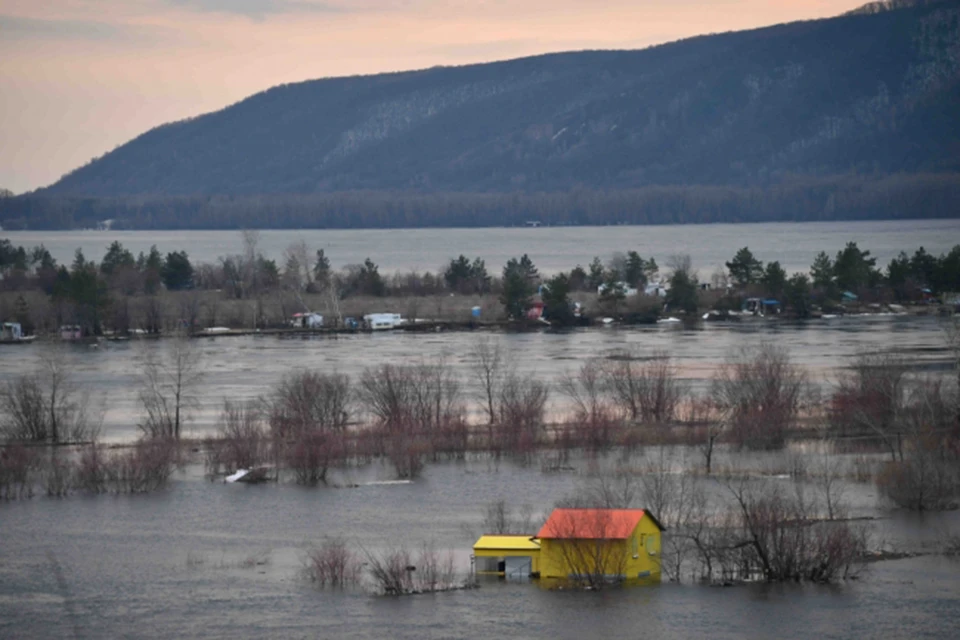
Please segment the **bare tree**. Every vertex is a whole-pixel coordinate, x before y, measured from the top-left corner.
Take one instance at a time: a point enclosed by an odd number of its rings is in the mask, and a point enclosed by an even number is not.
[[[234,402],[225,399],[218,423],[218,438],[211,443],[206,462],[209,475],[216,475],[223,469],[231,471],[241,469],[249,469],[268,460],[268,441],[265,431],[266,418],[261,401]]]
[[[499,416],[497,400],[501,393],[505,374],[511,368],[501,343],[499,339],[487,336],[483,336],[476,341],[470,354],[473,359],[472,370],[479,387],[478,398],[487,417],[488,425],[495,425]]]
[[[308,550],[305,562],[305,569],[307,577],[321,588],[328,587],[342,589],[356,584],[360,579],[362,568],[360,559],[349,547],[344,538],[325,538],[319,546]]]
[[[573,409],[572,423],[576,434],[575,438],[582,445],[597,451],[610,445],[619,425],[608,397],[606,382],[604,378],[602,363],[595,358],[584,363],[576,374],[564,374],[559,383],[559,389],[571,402]]]
[[[179,439],[190,410],[196,405],[198,390],[203,375],[201,353],[187,337],[179,336],[167,342],[162,350],[144,350],[143,355],[144,362],[140,380],[141,384],[139,398],[144,414],[139,427],[149,438]]]
[[[677,408],[685,391],[677,376],[676,369],[672,364],[669,354],[657,350],[649,360],[641,364],[636,354],[630,353],[620,354],[604,366],[605,381],[614,400],[624,413],[632,420],[641,420],[646,423],[663,424],[675,419]]]
[[[789,355],[785,349],[767,343],[754,347],[743,348],[731,355],[718,371],[712,382],[712,399],[718,410],[729,416],[729,433],[738,446],[756,449],[782,448],[787,434],[798,414],[806,385],[806,377],[803,371],[791,363]]]
[[[89,395],[82,392],[75,383],[59,350],[52,349],[43,353],[38,370],[16,377],[0,387],[0,431],[8,440],[58,443],[82,440],[95,436],[99,425],[89,415]]]
[[[309,484],[325,482],[329,467],[345,458],[344,435],[349,422],[355,394],[347,375],[303,371],[286,376],[275,389],[269,398],[269,422],[278,448],[283,441],[283,455],[287,465],[294,471],[298,483]]]
[[[864,352],[856,356],[848,373],[841,376],[831,403],[831,420],[833,427],[843,434],[858,435],[862,432],[872,433],[886,446],[893,460],[903,460],[903,416],[906,406],[907,388],[906,381],[907,365],[901,356],[890,352],[868,353]]]

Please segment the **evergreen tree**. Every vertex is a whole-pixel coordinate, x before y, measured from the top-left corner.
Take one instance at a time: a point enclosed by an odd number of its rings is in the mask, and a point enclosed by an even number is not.
[[[109,246],[100,266],[101,273],[108,276],[115,274],[123,267],[134,268],[136,265],[136,261],[131,253],[126,249],[122,245],[119,241],[115,241]]]
[[[561,272],[543,284],[542,291],[542,300],[544,304],[544,317],[555,326],[570,326],[575,320],[571,303],[569,299],[569,294],[571,289],[569,276]]]
[[[811,310],[811,295],[810,280],[806,274],[796,273],[786,281],[784,294],[786,299],[786,304],[794,313],[799,318],[809,318]]]
[[[192,266],[185,251],[168,253],[164,264],[161,270],[161,278],[167,289],[172,291],[189,289],[193,287],[193,279],[194,271]]]
[[[870,252],[860,250],[856,242],[848,242],[845,248],[838,253],[834,262],[834,273],[838,287],[842,290],[855,290],[872,285],[879,279],[879,274],[874,268],[876,262],[875,258],[870,257]]]
[[[599,257],[594,257],[589,266],[588,277],[587,282],[590,288],[594,291],[598,289],[600,285],[604,283],[605,279],[604,267]]]
[[[761,281],[768,295],[773,298],[780,298],[784,291],[787,280],[787,274],[778,261],[768,263]]]
[[[503,269],[502,283],[503,289],[500,300],[504,307],[508,317],[515,320],[523,319],[526,311],[529,306],[534,290],[529,269],[522,265],[523,260],[510,259]],[[530,262],[525,254],[523,258]]]
[[[755,258],[748,247],[743,247],[736,254],[732,261],[725,263],[732,279],[737,286],[742,288],[760,281],[764,274],[762,262]]]

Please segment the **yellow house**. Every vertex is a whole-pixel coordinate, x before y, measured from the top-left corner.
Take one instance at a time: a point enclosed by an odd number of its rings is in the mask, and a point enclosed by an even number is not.
[[[474,545],[473,550],[476,561],[476,571],[478,575],[497,575],[512,579],[524,579],[536,574],[539,570],[540,554],[540,543],[529,535],[498,535],[488,534],[480,537]]]
[[[595,585],[603,582],[641,579],[659,581],[661,572],[661,534],[663,527],[651,513],[641,509],[555,509],[536,537],[540,540],[539,568],[541,578],[572,580],[582,584]]]

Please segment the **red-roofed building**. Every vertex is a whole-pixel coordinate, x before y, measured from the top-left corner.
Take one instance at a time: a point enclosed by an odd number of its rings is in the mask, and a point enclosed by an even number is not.
[[[555,509],[537,535],[541,542],[540,573],[542,578],[570,579],[591,585],[598,585],[605,582],[646,578],[659,580],[661,572],[660,553],[660,535],[664,528],[648,511],[640,509]]]

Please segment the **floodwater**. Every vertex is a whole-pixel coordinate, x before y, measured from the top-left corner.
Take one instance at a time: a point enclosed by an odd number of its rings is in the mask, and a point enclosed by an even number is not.
[[[384,273],[400,271],[439,271],[459,254],[485,259],[489,271],[497,274],[508,259],[527,253],[543,274],[551,274],[580,265],[586,267],[596,255],[606,262],[614,251],[636,250],[644,258],[653,256],[663,268],[672,255],[689,254],[704,280],[747,245],[757,258],[765,262],[777,260],[787,272],[807,271],[821,249],[832,256],[851,240],[876,257],[878,267],[885,267],[901,250],[911,254],[921,245],[934,256],[948,251],[960,241],[960,220],[914,220],[896,221],[580,227],[357,230],[260,230],[258,250],[281,263],[284,250],[291,244],[303,239],[312,250],[323,249],[335,268],[360,263],[370,256]],[[229,231],[0,231],[0,237],[6,237],[15,245],[34,246],[43,243],[59,262],[70,264],[76,249],[81,247],[87,259],[100,260],[111,242],[119,241],[136,255],[155,244],[161,252],[185,250],[193,262],[213,263],[223,256],[242,253],[241,233]]]
[[[902,315],[860,315],[798,323],[754,318],[738,323],[707,323],[692,330],[669,324],[631,328],[591,328],[559,333],[546,331],[527,333],[448,332],[431,334],[399,332],[329,336],[279,337],[275,335],[199,338],[192,343],[200,351],[202,376],[194,391],[196,402],[190,409],[188,434],[202,436],[214,430],[223,399],[242,400],[265,395],[274,384],[291,371],[308,369],[349,374],[355,381],[365,368],[387,363],[396,365],[443,361],[453,368],[461,382],[464,399],[471,403],[479,390],[472,376],[472,351],[483,334],[498,340],[521,373],[541,378],[554,386],[566,373],[573,372],[591,357],[603,357],[627,348],[642,357],[661,352],[671,355],[680,375],[695,392],[704,392],[716,368],[735,350],[769,341],[788,350],[794,361],[806,370],[812,383],[826,389],[836,381],[839,372],[858,352],[893,349],[905,355],[918,371],[937,375],[951,363],[940,321],[937,317]],[[71,371],[76,387],[91,399],[91,407],[105,405],[102,437],[108,441],[132,440],[138,436],[138,378],[148,351],[166,349],[165,341],[133,341],[59,346],[55,357]],[[37,343],[29,345],[0,347],[0,382],[35,368],[49,346]],[[549,406],[555,413],[564,411],[564,399],[553,390]]]
[[[338,474],[335,481],[359,487],[305,489],[288,484],[245,486],[209,483],[196,464],[176,473],[168,488],[150,495],[44,498],[0,504],[0,638],[255,638],[594,638],[598,637],[717,638],[955,638],[960,627],[960,563],[933,555],[871,564],[861,579],[836,585],[752,585],[729,588],[671,584],[598,593],[552,592],[530,585],[487,581],[477,590],[398,598],[316,590],[299,575],[305,548],[337,534],[372,551],[401,543],[414,550],[427,540],[452,551],[465,571],[484,505],[500,498],[544,512],[575,487],[576,473],[544,473],[537,462],[527,467],[479,459],[429,465],[421,478],[409,484],[376,484],[394,477],[390,468],[378,463]],[[960,240],[960,221],[518,229],[261,232],[261,250],[275,259],[295,239],[326,250],[337,266],[371,257],[385,270],[436,269],[456,253],[483,257],[494,271],[508,258],[527,252],[545,274],[630,248],[664,261],[669,255],[688,252],[705,275],[746,244],[764,261],[778,259],[789,271],[806,269],[820,249],[833,253],[853,239],[885,263],[901,249],[941,253]],[[830,386],[850,357],[862,350],[895,349],[910,359],[917,371],[938,374],[949,364],[937,318],[887,315],[832,318],[802,324],[761,320],[686,329],[678,325],[496,335],[521,372],[553,382],[591,358],[629,347],[644,356],[667,351],[693,389],[703,391],[713,371],[733,350],[767,341],[787,348],[816,384]],[[467,399],[476,390],[469,380],[474,333],[389,334],[290,338],[263,336],[197,339],[203,370],[189,429],[194,436],[212,431],[222,401],[259,397],[289,371],[309,368],[358,375],[368,366],[444,360],[459,373]],[[137,378],[148,350],[165,349],[164,341],[64,345],[56,355],[73,374],[79,392],[107,407],[102,435],[110,442],[137,437]],[[96,260],[115,238],[137,253],[155,242],[162,251],[186,249],[193,260],[208,261],[240,250],[239,234],[228,232],[0,232],[16,244],[44,244],[62,261],[69,261],[77,245]],[[927,550],[948,532],[960,532],[960,513],[918,515],[888,509],[872,485],[850,483],[845,492],[853,515],[873,518],[874,538],[890,548]],[[35,368],[47,346],[39,344],[0,348],[0,381]],[[740,465],[777,476],[792,460],[751,454]],[[562,411],[562,400],[553,393],[552,411]],[[739,454],[722,452],[718,466]]]
[[[397,598],[372,596],[362,591],[319,591],[298,575],[305,549],[326,535],[344,535],[355,548],[374,550],[400,543],[413,550],[427,540],[455,552],[458,566],[466,572],[470,547],[480,529],[482,505],[499,498],[527,501],[541,512],[574,487],[574,474],[544,474],[537,468],[477,461],[429,465],[421,479],[409,484],[366,484],[391,473],[379,464],[346,473],[345,479],[361,485],[351,489],[306,489],[289,485],[242,486],[207,482],[193,466],[177,476],[167,489],[147,496],[42,498],[0,505],[0,638],[132,638],[204,637],[209,638],[596,638],[649,636],[664,638],[864,638],[954,638],[960,625],[960,563],[932,556],[871,564],[859,580],[833,585],[751,585],[728,588],[669,584],[598,593],[544,591],[534,584],[506,584],[491,579],[475,590]],[[875,524],[890,547],[917,548],[939,531],[960,526],[956,513],[925,517],[873,509],[882,519]]]

